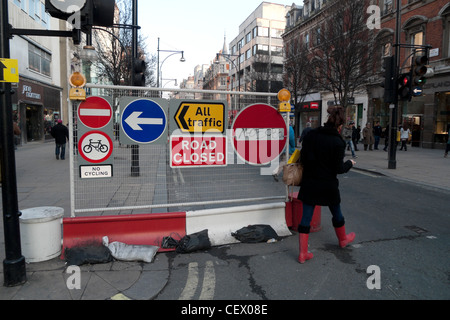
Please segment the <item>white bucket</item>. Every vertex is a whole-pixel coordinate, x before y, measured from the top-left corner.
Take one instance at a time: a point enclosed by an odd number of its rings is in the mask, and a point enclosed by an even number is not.
[[[62,236],[61,226],[64,213],[64,209],[57,207],[39,207],[22,210],[20,218],[20,226],[22,253],[27,263],[40,262],[50,260],[60,255],[62,246],[61,245]]]

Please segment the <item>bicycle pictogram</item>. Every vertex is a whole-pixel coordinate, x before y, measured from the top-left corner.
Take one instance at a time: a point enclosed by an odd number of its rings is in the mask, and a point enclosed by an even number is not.
[[[84,146],[83,149],[84,153],[88,154],[92,152],[95,149],[97,152],[106,153],[109,151],[109,147],[101,142],[103,141],[101,140],[96,141],[98,142],[93,142],[93,139],[89,139],[89,144]]]

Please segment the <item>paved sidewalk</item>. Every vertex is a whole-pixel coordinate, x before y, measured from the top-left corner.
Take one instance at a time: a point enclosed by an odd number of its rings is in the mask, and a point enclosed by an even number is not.
[[[11,288],[0,286],[0,300],[90,300],[123,299],[148,300],[153,298],[166,286],[169,276],[169,257],[165,254],[157,254],[153,263],[122,262],[118,261],[81,267],[81,289],[68,289],[67,280],[72,274],[67,274],[65,262],[58,258],[46,262],[27,264],[27,283]],[[28,208],[44,206],[55,206],[64,208],[66,215],[70,211],[69,178],[69,160],[57,161],[54,156],[54,142],[32,143],[20,148],[16,151],[16,159],[19,205],[20,210]],[[355,169],[364,174],[382,174],[393,178],[443,190],[450,191],[450,158],[443,158],[444,151],[409,147],[407,152],[397,150],[397,170],[388,169],[388,153],[382,150],[366,151],[358,151]],[[4,260],[3,218],[0,222],[0,260]],[[0,269],[0,275],[3,283],[3,269]]]

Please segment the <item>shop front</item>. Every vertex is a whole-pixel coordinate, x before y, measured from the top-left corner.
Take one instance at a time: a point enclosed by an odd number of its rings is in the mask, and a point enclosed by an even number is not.
[[[21,77],[18,85],[15,89],[16,93],[13,97],[13,106],[14,118],[17,122],[21,130],[20,144],[24,144],[35,141],[44,141],[52,138],[50,134],[51,127],[53,126],[61,113],[61,89],[28,79]]]

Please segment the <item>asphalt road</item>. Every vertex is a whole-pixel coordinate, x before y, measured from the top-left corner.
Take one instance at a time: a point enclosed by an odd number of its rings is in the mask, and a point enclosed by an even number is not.
[[[179,299],[202,300],[248,300],[347,299],[351,300],[384,299],[405,300],[414,299],[450,299],[450,270],[448,262],[450,237],[450,221],[449,216],[450,194],[444,191],[403,182],[391,178],[352,171],[340,178],[343,212],[347,222],[347,230],[356,232],[355,243],[344,249],[339,248],[331,223],[331,216],[327,208],[322,208],[322,230],[311,234],[309,246],[315,258],[302,265],[297,262],[298,246],[296,233],[275,243],[269,243],[228,245],[190,254],[167,253],[170,263],[170,277],[167,285],[155,300],[175,300]]]

